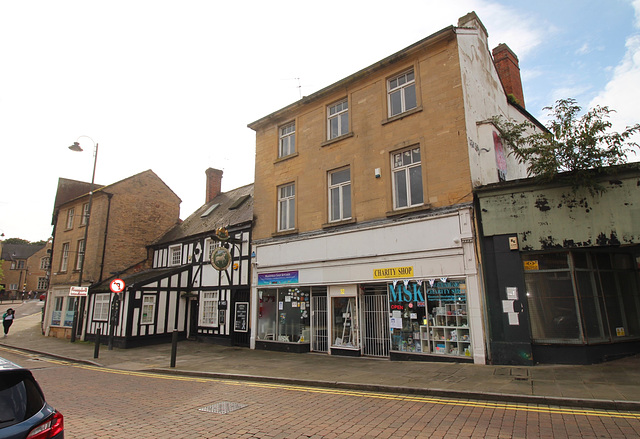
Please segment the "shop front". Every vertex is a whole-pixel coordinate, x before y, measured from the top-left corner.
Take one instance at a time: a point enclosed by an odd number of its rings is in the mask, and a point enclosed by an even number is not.
[[[385,358],[396,360],[485,362],[482,304],[468,210],[464,209],[443,215],[418,219],[408,222],[362,227],[340,233],[329,233],[282,241],[272,239],[255,243],[254,275],[253,280],[252,348],[291,352],[315,352],[338,356],[361,356]]]
[[[389,285],[389,295],[391,342],[391,358],[400,360],[419,359],[414,355],[423,355],[421,359],[429,361],[439,360],[448,361],[471,361],[473,356],[467,301],[466,279],[449,279],[444,277],[436,279],[395,281]]]

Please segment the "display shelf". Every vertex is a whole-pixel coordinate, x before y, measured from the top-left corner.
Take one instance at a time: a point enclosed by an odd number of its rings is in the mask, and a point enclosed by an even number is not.
[[[423,342],[423,351],[437,354],[455,356],[471,356],[470,332],[469,331],[466,304],[453,303],[455,304],[448,304],[443,307],[437,307],[431,321],[432,325],[430,327],[426,326],[421,327],[421,339]],[[430,328],[425,330],[428,340],[425,344],[422,336],[423,328]]]

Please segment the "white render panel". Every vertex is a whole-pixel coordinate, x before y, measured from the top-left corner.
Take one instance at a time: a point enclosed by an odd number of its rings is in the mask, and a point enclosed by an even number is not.
[[[157,333],[163,333],[166,331],[165,324],[166,308],[167,292],[162,290],[157,296],[156,302],[157,310],[157,320],[154,325]]]
[[[332,264],[341,265],[346,261],[353,263],[358,260],[368,264],[373,260],[387,261],[404,259],[408,256],[414,259],[425,257],[419,253],[438,251],[452,254],[461,253],[459,216],[457,212],[451,214],[401,223],[347,231],[306,238],[301,240],[255,246],[258,272],[274,271],[270,268],[280,267],[303,266],[309,264]]]

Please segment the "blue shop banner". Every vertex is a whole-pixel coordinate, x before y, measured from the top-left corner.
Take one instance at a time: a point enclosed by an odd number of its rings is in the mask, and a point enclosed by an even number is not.
[[[284,272],[268,273],[258,274],[258,286],[272,285],[289,284],[294,284],[298,283],[298,271],[288,271]]]

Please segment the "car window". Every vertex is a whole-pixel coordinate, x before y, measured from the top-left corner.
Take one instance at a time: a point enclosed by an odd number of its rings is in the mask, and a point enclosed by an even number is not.
[[[25,371],[12,371],[0,373],[0,428],[8,427],[23,421],[29,418],[38,412],[45,404],[44,398],[39,387],[29,372]]]

